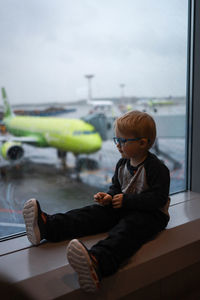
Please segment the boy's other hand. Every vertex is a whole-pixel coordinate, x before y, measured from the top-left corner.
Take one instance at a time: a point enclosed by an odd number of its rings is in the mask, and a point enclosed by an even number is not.
[[[121,208],[122,206],[123,198],[123,194],[117,194],[113,196],[112,203],[113,208]]]
[[[99,203],[100,204],[104,206],[105,205],[107,205],[112,202],[112,196],[106,193],[102,192],[98,192],[98,193],[94,195],[94,201]]]

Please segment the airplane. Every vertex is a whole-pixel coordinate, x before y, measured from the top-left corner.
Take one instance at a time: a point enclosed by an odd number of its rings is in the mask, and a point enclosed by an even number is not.
[[[31,116],[17,116],[14,114],[7,98],[6,92],[4,87],[2,87],[2,95],[4,106],[4,114],[2,122],[6,125],[6,130],[13,136],[0,136],[0,140],[2,144],[0,151],[3,158],[12,162],[20,159],[24,156],[23,142],[38,147],[53,147],[57,149],[57,153],[63,164],[65,166],[65,160],[67,152],[72,152],[77,159],[79,154],[89,154],[98,151],[102,145],[102,140],[100,135],[92,125],[80,119],[71,119],[51,117]]]
[[[169,106],[174,105],[174,101],[170,98],[168,99],[140,99],[135,103],[137,104],[144,107],[145,108],[149,108],[154,110],[154,112],[157,112],[157,107],[165,106]]]

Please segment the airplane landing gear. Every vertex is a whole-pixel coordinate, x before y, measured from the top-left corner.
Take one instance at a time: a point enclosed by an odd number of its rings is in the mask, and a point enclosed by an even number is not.
[[[97,161],[91,158],[83,157],[76,159],[76,168],[79,172],[83,170],[95,170],[99,169],[99,165]]]
[[[76,166],[78,166],[79,156],[77,155],[75,155],[76,160],[75,163],[75,167],[76,179],[77,181],[81,181],[80,174],[80,169]]]
[[[67,169],[67,165],[66,161],[67,153],[68,152],[64,151],[58,149],[57,151],[57,155],[58,157],[61,161],[61,163],[63,167],[63,169]]]
[[[79,157],[77,154],[76,157],[76,163],[75,167],[76,177],[77,180],[81,180],[80,176],[80,172],[86,170],[95,170],[99,169],[99,165],[97,161],[91,158],[85,157]]]

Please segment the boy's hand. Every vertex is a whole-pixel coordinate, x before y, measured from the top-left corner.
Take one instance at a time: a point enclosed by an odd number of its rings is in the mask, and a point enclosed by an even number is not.
[[[108,205],[111,201],[112,203],[112,196],[108,194],[103,192],[100,192],[94,195],[94,201],[95,201],[104,206],[104,205]]]
[[[113,208],[121,208],[122,206],[123,198],[123,194],[117,194],[113,196],[112,203]]]

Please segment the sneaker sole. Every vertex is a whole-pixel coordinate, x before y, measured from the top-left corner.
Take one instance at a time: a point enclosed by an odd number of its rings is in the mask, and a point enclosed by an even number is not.
[[[87,251],[83,245],[76,239],[73,239],[69,244],[67,248],[67,256],[69,263],[77,273],[79,278],[79,282],[80,286],[84,291],[89,292],[96,292],[99,288],[99,281],[96,273],[92,265],[91,259]]]
[[[37,204],[36,199],[29,199],[25,204],[23,210],[23,215],[25,223],[27,236],[28,240],[34,245],[38,245],[40,243],[41,237],[39,228],[38,223],[38,208]]]

